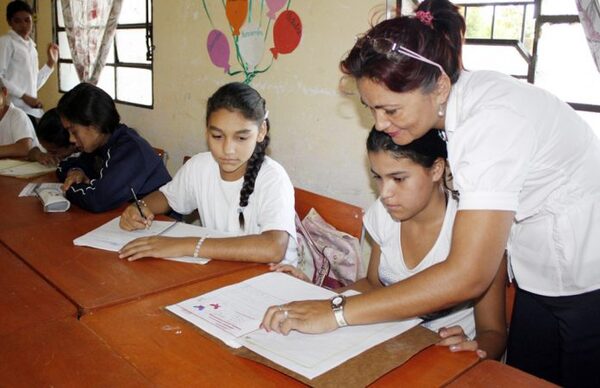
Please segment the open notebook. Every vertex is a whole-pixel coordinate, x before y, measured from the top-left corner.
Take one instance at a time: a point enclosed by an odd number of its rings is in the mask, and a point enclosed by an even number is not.
[[[272,332],[268,333],[259,327],[267,307],[274,305],[280,305],[296,300],[329,299],[337,293],[297,279],[286,274],[274,272],[258,276],[166,307],[166,309],[195,325],[234,348],[244,347],[287,369],[307,378],[312,379],[345,362],[370,348],[396,336],[419,324],[421,320],[417,319],[360,326],[348,326],[325,334],[304,334],[294,331],[285,336]]]
[[[43,175],[52,172],[56,170],[56,166],[45,166],[37,162],[9,159],[0,159],[0,175],[21,178],[30,178]]]
[[[218,237],[228,237],[232,236],[231,234],[220,232],[207,228],[175,221],[153,221],[149,228],[135,231],[125,231],[119,227],[120,217],[116,217],[103,225],[73,240],[74,245],[79,246],[84,246],[116,252],[129,242],[137,238],[160,235],[170,237],[201,237],[205,236]],[[190,263],[201,264],[206,264],[211,259],[189,257],[166,258],[168,260]]]

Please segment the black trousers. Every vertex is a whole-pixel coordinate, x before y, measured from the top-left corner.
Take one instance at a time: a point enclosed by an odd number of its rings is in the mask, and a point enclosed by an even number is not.
[[[33,125],[35,131],[37,132],[37,128],[39,119],[31,115],[28,115],[29,118]]]
[[[541,296],[517,288],[507,347],[507,364],[562,386],[569,387],[600,387],[600,290],[574,296],[554,297]]]

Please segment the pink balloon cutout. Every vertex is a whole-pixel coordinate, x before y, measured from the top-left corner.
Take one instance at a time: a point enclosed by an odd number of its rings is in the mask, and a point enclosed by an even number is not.
[[[212,63],[218,67],[222,67],[227,74],[230,68],[229,61],[230,52],[229,43],[224,33],[214,28],[209,34],[207,40],[207,49]]]
[[[288,0],[266,0],[266,2],[269,8],[269,12],[268,10],[267,15],[270,19],[275,19],[275,16],[278,11],[286,4]]]
[[[302,34],[302,24],[300,18],[294,11],[286,10],[279,15],[276,20],[273,29],[273,33],[274,47],[270,49],[275,60],[279,54],[286,54],[290,53],[299,45]]]

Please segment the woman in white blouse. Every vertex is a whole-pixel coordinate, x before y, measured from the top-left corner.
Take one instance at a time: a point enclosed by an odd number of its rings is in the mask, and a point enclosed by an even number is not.
[[[384,131],[398,144],[406,144],[422,136],[431,128],[443,129],[447,138],[449,162],[460,199],[448,258],[406,280],[370,293],[349,298],[342,308],[346,323],[353,325],[422,315],[446,308],[481,295],[489,286],[501,262],[504,250],[509,250],[509,268],[518,286],[508,342],[508,363],[536,375],[564,386],[600,386],[600,217],[600,142],[586,123],[566,104],[547,92],[504,75],[490,71],[468,72],[462,69],[461,55],[465,23],[457,8],[447,0],[426,0],[418,6],[415,16],[404,16],[385,21],[375,26],[359,39],[341,64],[342,71],[356,80],[362,102],[372,111],[377,130]],[[285,307],[287,314],[274,307],[267,311],[263,324],[266,329],[286,333],[290,331],[321,332],[338,328],[329,301],[294,303]],[[389,307],[385,310],[372,308],[383,299]]]

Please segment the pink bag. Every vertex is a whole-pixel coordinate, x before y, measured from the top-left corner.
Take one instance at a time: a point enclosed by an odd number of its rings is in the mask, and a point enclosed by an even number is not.
[[[311,209],[302,222],[296,214],[296,222],[299,263],[298,267],[317,285],[333,289],[345,286],[355,282],[360,275],[362,266],[361,259],[362,259],[359,240],[355,237],[344,232],[339,231],[325,221],[315,210]]]

